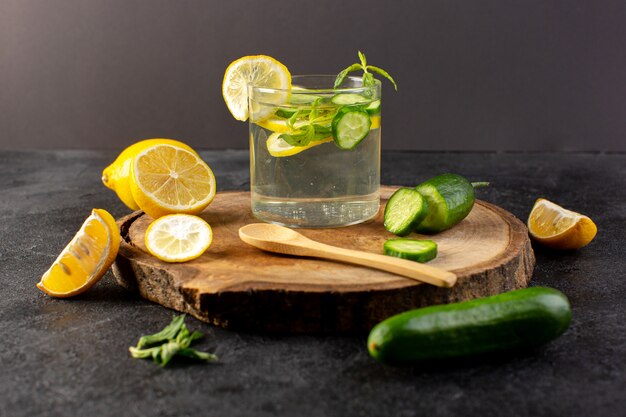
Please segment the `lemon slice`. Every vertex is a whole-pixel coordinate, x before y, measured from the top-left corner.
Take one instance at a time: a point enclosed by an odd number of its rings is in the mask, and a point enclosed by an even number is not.
[[[332,137],[325,138],[320,140],[310,142],[307,146],[294,146],[289,144],[280,137],[281,133],[279,132],[275,132],[268,137],[266,144],[269,154],[275,157],[282,157],[291,156],[299,153],[316,146],[333,141]]]
[[[578,249],[590,243],[597,233],[597,228],[594,222],[587,216],[566,209],[546,199],[541,198],[536,201],[530,214],[527,223],[530,234],[537,242],[550,247],[558,249]]]
[[[374,115],[376,116],[371,116],[371,124],[370,128],[371,130],[375,129],[380,128],[381,124],[381,120],[380,115]]]
[[[245,121],[249,118],[248,99],[248,82],[256,86],[274,89],[291,89],[291,76],[286,66],[270,56],[261,55],[255,56],[244,56],[231,63],[226,69],[223,80],[222,91],[224,99],[229,110],[235,119]],[[273,112],[273,108],[269,106],[257,111],[255,115],[259,120]],[[288,96],[274,95],[266,100],[277,105],[287,100]]]
[[[118,196],[123,203],[132,210],[138,210],[139,208],[132,195],[129,178],[132,161],[137,154],[148,147],[158,144],[169,144],[181,147],[195,153],[192,148],[182,142],[176,140],[163,138],[155,138],[153,139],[148,139],[137,142],[129,146],[120,153],[116,160],[103,170],[102,177],[102,181],[105,186],[115,191]]]
[[[171,214],[160,218],[151,223],[147,229],[145,235],[145,244],[149,252],[158,259],[168,262],[185,262],[196,258],[203,254],[211,245],[213,236],[211,227],[202,219],[196,216],[184,214]]]
[[[199,213],[208,206],[215,196],[216,188],[215,177],[209,166],[195,153],[174,145],[153,145],[136,155],[131,166],[131,175],[130,182],[133,198],[142,210],[153,218],[157,218],[167,214],[180,213],[195,214]]]
[[[63,250],[53,264],[43,275],[37,287],[44,292],[52,296],[64,298],[82,293],[90,288],[94,284],[99,281],[109,268],[117,255],[121,239],[120,234],[114,219],[107,211],[100,209],[93,209],[91,214],[85,221],[77,233]]]
[[[277,117],[271,117],[260,121],[254,122],[258,125],[264,128],[273,132],[282,133],[289,133],[299,129],[299,128],[308,122],[304,121],[296,122],[293,126],[293,128],[288,125],[288,119],[281,118]]]

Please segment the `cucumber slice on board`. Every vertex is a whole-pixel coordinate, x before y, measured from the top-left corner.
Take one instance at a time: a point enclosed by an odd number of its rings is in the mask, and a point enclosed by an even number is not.
[[[446,173],[427,180],[414,188],[428,201],[428,214],[414,229],[419,233],[437,233],[449,229],[461,221],[470,213],[475,201],[474,189],[469,181],[463,177],[456,174]]]
[[[397,239],[390,239],[385,242],[383,247],[385,255],[407,259],[423,263],[434,259],[437,255],[437,244],[431,240],[422,240],[403,238],[399,238]]]
[[[360,107],[350,106],[345,106],[340,109],[333,119],[332,126],[333,137],[336,144],[339,148],[346,150],[354,149],[368,134],[370,130],[371,122],[369,114]]]
[[[400,188],[393,193],[386,205],[384,215],[384,226],[386,230],[399,236],[405,236],[412,232],[416,225],[420,223],[426,216],[428,212],[428,203],[420,193],[414,189],[410,188]]]

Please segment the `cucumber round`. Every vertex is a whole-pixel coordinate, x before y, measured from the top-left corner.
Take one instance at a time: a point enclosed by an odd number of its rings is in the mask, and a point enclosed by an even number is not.
[[[448,229],[459,223],[462,220],[471,212],[475,201],[475,196],[474,189],[469,181],[460,175],[450,173],[446,173],[427,180],[414,188],[428,201],[428,213],[421,223],[416,226],[415,231],[427,234],[440,232]]]
[[[332,125],[333,139],[338,147],[345,150],[350,150],[355,148],[369,133],[371,124],[371,120],[368,113],[361,108],[356,106],[346,106],[341,108],[334,117],[332,121]]]
[[[370,333],[368,340],[368,349],[372,357],[383,363],[397,365],[410,365],[433,359],[454,358],[505,350],[529,348],[546,343],[564,333],[571,321],[571,311],[569,302],[565,295],[554,289],[542,287],[533,287],[464,302],[420,308],[396,315],[376,325]]]
[[[315,101],[323,97],[324,96],[309,94],[295,93],[294,91],[290,97],[289,101],[291,104],[300,105],[313,103]]]
[[[431,240],[423,240],[403,238],[399,238],[397,239],[390,239],[385,242],[383,247],[385,255],[392,256],[415,261],[422,263],[427,262],[437,257],[437,244]]]
[[[344,93],[346,94],[337,94],[331,98],[331,102],[340,106],[348,105],[363,104],[367,103],[371,101],[371,99],[358,94]]]
[[[379,99],[374,101],[373,101],[365,107],[365,110],[371,115],[375,115],[380,113],[381,111],[381,100]]]
[[[428,211],[428,204],[422,195],[414,189],[408,188],[400,188],[394,192],[387,202],[384,213],[384,226],[386,230],[399,236],[405,236],[412,232],[416,225],[420,223],[426,216]]]

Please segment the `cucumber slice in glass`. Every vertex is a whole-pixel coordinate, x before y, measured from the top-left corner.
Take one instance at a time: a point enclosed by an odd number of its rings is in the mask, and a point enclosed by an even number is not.
[[[396,239],[389,239],[384,244],[384,251],[385,255],[398,257],[423,263],[434,259],[437,255],[437,244],[431,240],[422,240],[403,238],[398,238]]]
[[[341,106],[346,105],[363,104],[367,103],[372,100],[359,94],[337,94],[331,98],[331,102]]]
[[[289,101],[291,104],[299,105],[304,104],[309,104],[314,102],[319,99],[323,99],[323,96],[318,95],[306,94],[296,94],[292,93],[292,94]]]
[[[386,205],[384,213],[384,226],[386,230],[399,236],[404,236],[409,234],[427,215],[429,206],[423,196],[417,190],[410,188],[400,188],[393,193]]]
[[[368,113],[359,107],[351,106],[346,106],[341,108],[334,117],[332,121],[332,129],[334,141],[339,148],[346,150],[354,149],[369,133],[371,124],[371,120]]]
[[[379,99],[372,102],[364,108],[371,115],[379,114],[381,111],[381,100]]]

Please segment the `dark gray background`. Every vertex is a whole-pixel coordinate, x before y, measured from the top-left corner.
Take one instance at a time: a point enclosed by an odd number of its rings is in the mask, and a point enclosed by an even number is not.
[[[245,54],[270,54],[285,63],[293,73],[334,73],[355,60],[357,48],[363,50],[374,64],[384,67],[394,75],[400,87],[399,93],[384,85],[384,149],[453,150],[626,150],[626,1],[542,0],[355,1],[137,0],[0,0],[0,149],[35,148],[92,148],[115,149],[146,137],[174,137],[198,148],[247,148],[247,126],[232,119],[223,103],[220,86],[227,63]]]

